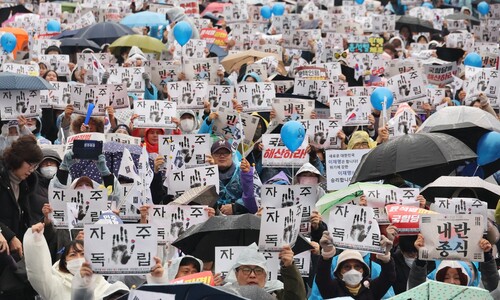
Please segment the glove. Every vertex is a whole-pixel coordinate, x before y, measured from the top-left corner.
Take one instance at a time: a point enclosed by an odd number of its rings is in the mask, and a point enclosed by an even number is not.
[[[60,166],[60,169],[69,172],[69,170],[74,163],[73,154],[73,153],[70,149],[64,156],[63,161]]]
[[[489,103],[490,105],[489,100],[486,96],[487,95],[481,94],[478,96],[478,98],[480,101],[481,107],[487,106]]]
[[[142,77],[145,82],[147,88],[151,88],[150,80],[151,80],[150,76],[147,72],[143,72],[145,73],[142,73]]]
[[[107,71],[106,70],[103,74],[102,79],[102,84],[106,84],[110,76],[110,73]]]
[[[389,262],[391,258],[391,254],[390,251],[392,247],[393,243],[393,242],[383,235],[382,236],[381,241],[381,245],[384,249],[385,246],[385,253],[383,254],[377,254],[376,257],[378,259],[384,263],[388,263]]]
[[[322,251],[321,255],[326,259],[332,258],[336,253],[336,249],[333,244],[333,240],[330,236],[329,232],[328,231],[324,231],[322,236],[320,240],[320,245],[322,249]]]
[[[101,174],[103,176],[107,176],[111,174],[106,164],[105,154],[100,154],[96,163],[97,168]]]

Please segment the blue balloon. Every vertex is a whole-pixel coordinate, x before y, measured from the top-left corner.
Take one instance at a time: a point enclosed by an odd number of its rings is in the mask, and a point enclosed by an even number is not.
[[[360,5],[362,5],[364,2],[364,0],[355,0],[356,3]]]
[[[425,7],[431,9],[433,9],[434,8],[432,3],[428,2],[425,2],[420,6]]]
[[[477,9],[483,16],[488,14],[490,10],[490,6],[487,2],[483,1],[478,4]]]
[[[15,35],[9,32],[2,34],[0,42],[2,47],[7,53],[11,53],[16,47],[17,41],[17,39]]]
[[[474,52],[467,54],[466,58],[465,56],[464,64],[465,66],[469,66],[481,68],[482,66],[482,59],[480,55]]]
[[[284,144],[292,153],[296,151],[301,145],[305,137],[306,132],[304,126],[300,122],[296,121],[287,121],[283,126],[280,134],[282,140]]]
[[[370,101],[373,107],[374,108],[380,111],[384,110],[383,109],[383,104],[385,98],[386,100],[386,109],[387,109],[392,105],[394,98],[392,91],[385,87],[377,87],[372,93],[370,97]]]
[[[182,46],[183,46],[190,40],[192,33],[192,29],[191,25],[187,22],[185,21],[181,21],[174,26],[174,36],[177,42]]]
[[[285,10],[285,6],[281,3],[275,3],[272,8],[272,12],[275,16],[279,16],[283,15]]]
[[[272,9],[268,6],[263,6],[260,11],[262,17],[266,19],[270,19],[272,15]]]
[[[47,32],[60,32],[61,30],[61,26],[59,22],[55,20],[50,20],[47,24]]]
[[[477,147],[477,162],[479,166],[483,166],[490,163],[500,159],[500,132],[488,132],[482,136],[478,142]]]

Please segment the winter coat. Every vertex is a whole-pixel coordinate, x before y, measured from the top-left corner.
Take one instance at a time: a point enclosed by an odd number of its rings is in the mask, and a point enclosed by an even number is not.
[[[217,202],[218,205],[233,204],[233,214],[241,214],[249,212],[245,206],[245,202],[250,203],[251,200],[255,202],[255,198],[253,186],[253,172],[242,173],[238,164],[234,169],[233,173],[228,183],[224,184],[222,180],[220,180],[219,185],[219,198]]]
[[[377,300],[382,299],[384,295],[389,289],[396,279],[394,260],[392,259],[387,263],[381,263],[381,271],[380,276],[372,280],[368,278],[364,278],[361,283],[361,286],[356,296],[352,295],[348,290],[342,280],[338,278],[333,279],[330,275],[330,269],[332,262],[332,258],[325,260],[320,258],[318,266],[317,276],[315,280],[322,296],[326,299],[340,297],[351,297],[357,300]]]
[[[19,187],[19,198],[17,201],[12,190],[9,176],[9,172],[5,166],[4,162],[0,160],[0,207],[2,208],[0,211],[0,223],[2,223],[2,234],[8,242],[15,236],[20,240],[22,240],[23,235],[27,228],[31,227],[29,197],[33,193],[33,189],[37,184],[37,177],[35,174],[31,174],[28,178],[20,182]]]
[[[59,261],[52,265],[49,250],[46,242],[42,235],[37,233],[33,233],[31,229],[27,229],[23,242],[25,251],[26,267],[29,280],[36,291],[41,295],[43,299],[58,300],[65,300],[72,299],[72,282],[75,276],[69,273],[63,273],[58,269]],[[109,284],[102,275],[93,275],[94,286],[93,295],[94,299],[101,299],[114,293],[120,291],[127,292],[128,288],[121,282],[117,282],[113,284]]]

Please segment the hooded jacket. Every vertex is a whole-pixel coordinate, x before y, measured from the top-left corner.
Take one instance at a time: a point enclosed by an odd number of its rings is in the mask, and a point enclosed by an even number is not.
[[[164,269],[169,271],[167,273],[168,282],[169,282],[175,279],[180,267],[180,265],[183,259],[188,257],[196,260],[199,264],[199,270],[203,272],[203,262],[199,259],[193,256],[188,255],[184,255],[184,256],[176,258],[171,261],[170,265],[166,264],[164,265]]]
[[[179,7],[174,7],[172,8],[171,8],[166,11],[166,15],[168,19],[171,23],[177,23],[183,21],[184,21],[188,22],[191,26],[192,30],[191,39],[198,39],[200,38],[198,29],[197,28],[191,18],[190,18],[184,13],[184,9],[183,9]],[[168,34],[168,40],[167,49],[170,44],[172,44],[175,39],[173,32],[173,30],[170,30]]]
[[[324,183],[326,182],[326,178],[322,175],[321,175],[320,171],[316,168],[310,163],[306,163],[298,170],[293,179],[293,183],[294,185],[299,184],[298,177],[301,173],[310,172],[315,174],[319,177],[318,181],[318,185],[316,186],[318,199],[320,199],[324,194],[325,196],[325,192],[323,189],[319,184],[320,183]]]

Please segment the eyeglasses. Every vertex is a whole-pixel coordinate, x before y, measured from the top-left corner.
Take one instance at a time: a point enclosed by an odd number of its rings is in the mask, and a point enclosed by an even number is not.
[[[341,52],[343,53],[335,53],[334,56],[336,59],[339,59],[340,57],[345,58],[347,58],[347,53],[345,52]]]
[[[31,163],[27,162],[27,163],[30,167],[30,171],[32,171],[32,172],[37,169],[40,163]]]
[[[253,271],[256,276],[257,276],[261,275],[265,273],[265,271],[263,268],[259,267],[252,268],[248,267],[241,267],[236,270],[238,271],[240,271],[245,275],[247,276],[250,275]]]
[[[232,153],[230,152],[216,152],[215,151],[214,156],[219,157],[226,157],[230,155]]]

